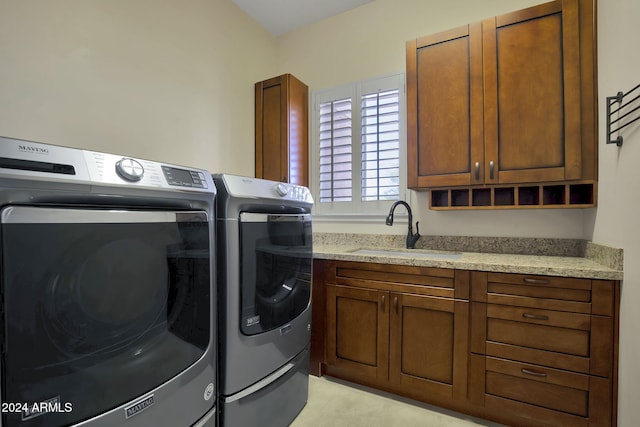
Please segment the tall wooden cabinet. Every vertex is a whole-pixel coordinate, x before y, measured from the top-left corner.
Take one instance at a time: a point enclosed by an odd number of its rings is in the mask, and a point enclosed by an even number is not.
[[[595,0],[559,0],[492,18],[448,31],[407,42],[408,155],[408,186],[415,189],[466,186],[486,186],[575,182],[592,183],[597,179],[596,164],[595,15]],[[485,200],[491,193],[477,193],[481,206],[494,206],[493,199]],[[579,205],[594,204],[594,198],[581,197]],[[519,205],[516,195],[513,203],[503,203],[507,207]],[[461,206],[475,206],[472,198]]]
[[[255,83],[255,177],[277,181],[308,186],[308,87],[290,73]]]

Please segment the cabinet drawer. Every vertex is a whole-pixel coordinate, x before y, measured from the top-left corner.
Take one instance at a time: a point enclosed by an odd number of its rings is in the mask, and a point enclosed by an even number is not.
[[[544,310],[487,304],[487,340],[493,342],[577,356],[588,357],[590,349],[590,316],[576,313],[557,312],[549,310]]]
[[[385,264],[344,261],[336,263],[335,276],[334,280],[336,284],[344,286],[374,289],[386,291],[408,293],[438,297],[468,299],[469,288],[468,279],[462,280],[463,274],[451,269]]]
[[[488,357],[486,361],[486,368],[485,389],[487,394],[562,412],[583,417],[588,416],[589,389],[589,376],[537,366]]]
[[[473,309],[475,321],[472,325],[472,348],[474,352],[502,358],[605,377],[610,377],[612,373],[613,325],[611,318],[584,314],[490,304],[485,306],[476,304]]]
[[[544,286],[550,288],[559,288],[568,289],[587,290],[591,289],[591,279],[572,278],[552,276],[529,275],[508,273],[495,273],[491,272],[487,274],[489,283],[501,283],[518,285],[537,286]]]
[[[487,317],[531,324],[535,324],[565,328],[584,330],[590,330],[591,322],[591,316],[583,314],[548,310],[536,309],[525,307],[516,307],[487,304]]]
[[[501,343],[566,354],[585,357],[589,357],[589,331],[517,322],[507,320],[491,318],[487,320],[487,340],[491,342]]]
[[[500,273],[489,273],[487,279],[487,302],[497,304],[518,306],[588,314],[591,314],[592,292],[592,285],[591,280],[585,279]]]

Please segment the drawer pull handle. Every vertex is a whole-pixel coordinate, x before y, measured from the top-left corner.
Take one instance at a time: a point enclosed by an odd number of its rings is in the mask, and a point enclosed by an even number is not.
[[[386,299],[384,295],[382,295],[381,300],[381,310],[384,314],[385,311]]]
[[[524,374],[539,377],[547,377],[547,374],[543,372],[536,371],[524,368],[522,368],[521,371]]]
[[[397,315],[398,313],[398,297],[394,297],[394,310]]]
[[[528,284],[549,284],[549,280],[543,279],[539,279],[523,278],[524,282]]]
[[[522,316],[527,319],[540,320],[549,320],[549,317],[546,315],[538,315],[527,313],[523,313],[523,315]]]

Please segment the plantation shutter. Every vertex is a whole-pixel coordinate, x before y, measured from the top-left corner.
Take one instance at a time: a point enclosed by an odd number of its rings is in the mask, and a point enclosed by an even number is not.
[[[389,90],[375,93],[366,94],[361,97],[361,111],[362,195],[362,201],[393,200],[398,200],[400,192],[400,103],[398,90]]]
[[[320,179],[319,185],[320,189],[320,202],[351,202],[353,197],[352,166],[352,102],[351,97],[319,104],[319,115],[320,135],[319,139]]]

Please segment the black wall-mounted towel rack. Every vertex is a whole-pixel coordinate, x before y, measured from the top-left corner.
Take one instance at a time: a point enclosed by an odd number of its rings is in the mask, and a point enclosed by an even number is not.
[[[635,102],[640,99],[640,93],[623,104],[623,99],[631,94],[640,88],[640,84],[635,87],[626,93],[618,92],[616,96],[607,97],[607,144],[615,143],[617,146],[621,146],[623,142],[623,138],[619,133],[620,130],[639,120],[640,120],[640,102]],[[618,136],[612,140],[612,135],[618,133]],[[615,104],[618,104],[616,109],[612,110]],[[614,120],[613,115],[618,115]]]

